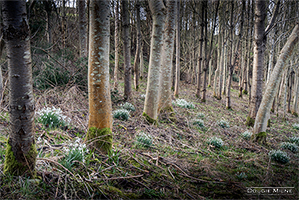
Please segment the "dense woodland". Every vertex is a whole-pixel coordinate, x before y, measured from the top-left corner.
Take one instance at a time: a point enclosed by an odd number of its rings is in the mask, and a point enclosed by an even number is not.
[[[30,0],[26,1],[1,1],[0,74],[0,198],[7,199],[161,199],[298,199],[299,123],[298,118],[299,72],[298,68],[299,12],[299,1],[284,0],[240,0],[234,1],[212,0],[51,0]]]

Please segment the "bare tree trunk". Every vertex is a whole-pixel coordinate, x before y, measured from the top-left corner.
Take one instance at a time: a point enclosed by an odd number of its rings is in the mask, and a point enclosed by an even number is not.
[[[117,90],[118,84],[119,79],[118,81],[119,62],[119,0],[116,0],[115,17],[115,33],[114,37],[115,45],[115,59],[114,76],[114,90]]]
[[[123,43],[124,61],[125,67],[124,90],[124,99],[126,100],[130,98],[131,98],[132,93],[131,84],[131,73],[132,69],[131,64],[131,50],[130,45],[131,41],[130,32],[130,20],[128,6],[128,1],[130,0],[122,0],[122,5],[123,29]]]
[[[0,107],[1,105],[1,104],[3,96],[2,97],[3,91],[3,82],[2,69],[0,65]],[[2,38],[1,36],[0,41],[0,58],[1,58],[5,44],[3,39]],[[1,24],[0,26],[0,30],[2,30]]]
[[[79,20],[79,29],[80,47],[80,57],[87,57],[87,43],[86,38],[87,40],[86,27],[86,16],[85,12],[86,8],[85,0],[78,0]]]
[[[147,85],[146,95],[143,115],[149,123],[156,124],[157,120],[159,97],[160,74],[161,70],[161,64],[162,60],[161,56],[163,45],[163,39],[165,27],[166,9],[162,0],[154,0],[149,2],[150,9],[153,17],[153,24],[151,42],[150,58],[149,65],[149,69]]]
[[[141,39],[140,57],[140,79],[143,79],[144,75],[144,65],[143,50],[143,43]]]
[[[201,86],[201,78],[202,70],[201,70],[203,63],[203,50],[204,32],[204,8],[203,1],[201,1],[201,26],[200,41],[199,48],[198,65],[197,83],[197,88],[196,97],[199,98],[200,98]]]
[[[110,2],[105,0],[90,0],[90,18],[89,51],[88,74],[89,114],[88,131],[86,137],[87,141],[100,136],[102,138],[93,143],[93,147],[101,150],[102,152],[107,153],[111,150],[112,146],[112,109],[110,92],[109,73],[110,32]]]
[[[255,118],[262,100],[263,75],[264,60],[265,38],[264,36],[265,32],[264,24],[266,15],[266,10],[265,1],[263,0],[257,0],[255,6],[255,14],[254,37],[254,51],[253,68],[252,87],[251,94],[250,111],[246,121],[246,125],[249,126],[253,126]]]
[[[283,48],[280,53],[280,55],[274,68],[269,80],[264,96],[257,114],[254,126],[254,139],[255,141],[264,143],[266,140],[266,133],[265,133],[268,120],[270,117],[270,109],[278,89],[279,84],[281,79],[281,76],[282,72],[286,66],[285,67],[285,62],[287,61],[289,56],[291,55],[294,48],[299,39],[299,25],[297,24],[292,32]]]
[[[296,77],[295,92],[294,97],[294,101],[292,109],[292,114],[297,117],[298,117],[298,104],[299,88],[299,73],[297,70]]]
[[[287,112],[290,113],[291,113],[291,105],[290,107],[291,103],[292,92],[293,78],[293,74],[294,74],[293,70],[291,70],[290,77],[288,81],[288,103]]]
[[[30,37],[26,9],[26,1],[2,1],[3,25],[3,33],[7,48],[7,53],[9,73],[9,90],[10,88],[9,99],[10,125],[10,131],[6,149],[4,168],[4,173],[19,176],[24,175],[35,176],[35,165],[37,153],[34,138],[34,121],[35,105],[33,93],[32,80],[31,55],[30,50]]]
[[[134,82],[135,90],[138,91],[139,83],[140,74],[139,70],[139,66],[140,62],[139,63],[140,58],[141,40],[140,20],[140,2],[138,1],[136,1],[136,7],[137,13],[136,11],[137,23],[137,40],[136,51],[134,63]]]
[[[243,27],[244,18],[245,6],[245,0],[242,0],[242,8],[241,19],[240,26],[239,39],[236,46],[235,55],[233,62],[231,62],[233,54],[233,50],[231,53],[232,54],[230,60],[229,75],[227,87],[227,98],[226,107],[227,109],[231,109],[231,105],[230,90],[232,78],[233,72],[236,62],[238,55],[239,48],[242,41]],[[233,18],[233,13],[231,13],[231,21]],[[233,2],[232,4],[232,11],[233,9]],[[241,89],[241,93],[242,95],[242,91]],[[232,24],[232,21],[231,22]],[[232,35],[232,32],[231,33]],[[242,54],[241,55],[242,57]]]
[[[175,1],[167,1],[167,14],[165,31],[164,36],[164,40],[162,52],[162,66],[160,78],[160,83],[159,98],[160,96],[159,102],[159,106],[158,111],[172,112],[173,110],[172,106],[171,93],[172,74],[173,62],[174,41],[176,20],[177,12],[176,14],[177,8],[177,2]]]
[[[176,97],[178,97],[179,93],[179,89],[180,75],[180,1],[177,1],[177,11],[176,28],[176,67],[175,78],[174,95]]]

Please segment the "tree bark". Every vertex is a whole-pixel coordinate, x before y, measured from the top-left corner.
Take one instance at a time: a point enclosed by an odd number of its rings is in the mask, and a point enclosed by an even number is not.
[[[177,1],[177,11],[176,28],[176,67],[175,78],[174,95],[176,97],[178,97],[179,93],[179,89],[180,75],[180,1]]]
[[[3,25],[3,33],[7,48],[7,52],[9,73],[9,86],[10,90],[9,97],[10,127],[10,131],[6,151],[4,169],[4,174],[21,175],[27,175],[34,176],[35,165],[37,153],[34,138],[34,121],[35,105],[33,93],[32,80],[31,55],[30,50],[30,39],[29,28],[26,11],[26,1],[2,1]]]
[[[163,45],[164,39],[163,41],[165,23],[166,15],[166,9],[162,0],[149,0],[149,4],[153,19],[153,24],[151,42],[149,68],[147,86],[145,102],[143,115],[149,123],[157,123],[157,118],[159,98],[159,88],[160,82],[161,66],[162,60],[161,56]]]
[[[87,57],[87,43],[86,38],[87,40],[86,27],[86,16],[85,12],[86,8],[85,0],[78,0],[79,19],[79,30],[80,48],[80,57]]]
[[[291,55],[294,48],[299,38],[299,25],[297,24],[292,32],[283,48],[280,53],[280,55],[274,68],[269,80],[264,96],[257,114],[255,122],[254,127],[255,140],[258,140],[257,135],[262,132],[266,132],[267,122],[270,117],[270,109],[271,107],[276,94],[278,92],[278,88],[281,78],[282,73],[285,67],[285,62],[289,59],[287,58]]]
[[[173,111],[172,106],[171,93],[172,73],[173,61],[174,41],[174,37],[176,20],[177,12],[176,14],[177,8],[177,2],[175,1],[167,1],[167,14],[165,31],[164,36],[164,40],[162,54],[162,66],[160,78],[160,88],[159,93],[160,91],[159,109],[157,110],[162,111],[171,112]]]
[[[140,74],[139,67],[140,61],[139,63],[140,58],[141,42],[141,38],[140,21],[140,3],[138,0],[136,3],[136,11],[137,25],[136,23],[137,29],[137,40],[136,51],[134,63],[134,86],[136,91],[138,91],[139,83]]]
[[[124,62],[125,66],[124,91],[124,99],[126,100],[130,98],[131,98],[132,93],[131,84],[131,73],[132,69],[131,64],[131,49],[130,45],[131,41],[130,32],[130,20],[128,6],[129,3],[127,2],[130,0],[122,0],[122,7],[123,27],[123,42]]]
[[[265,40],[266,39],[264,34],[265,32],[264,24],[266,16],[266,10],[265,1],[263,0],[257,0],[255,6],[255,13],[254,36],[254,49],[253,54],[254,52],[253,65],[253,70],[252,85],[251,92],[250,111],[246,123],[248,126],[252,126],[256,117],[260,104],[262,100],[263,77],[264,58]]]
[[[86,140],[89,141],[96,137],[103,136],[101,139],[93,143],[93,147],[99,148],[102,152],[107,153],[111,150],[112,144],[112,110],[109,77],[109,60],[110,38],[110,2],[105,0],[90,0],[90,18],[89,50],[88,73],[88,85],[89,107],[89,111],[88,132],[86,136]]]
[[[115,46],[115,59],[114,76],[114,90],[117,90],[118,84],[118,80],[119,62],[119,0],[116,0],[115,17],[115,32],[114,36]]]

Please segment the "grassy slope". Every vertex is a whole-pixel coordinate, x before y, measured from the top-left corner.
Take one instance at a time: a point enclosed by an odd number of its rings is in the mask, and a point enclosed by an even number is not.
[[[1,113],[0,158],[0,198],[55,198],[59,199],[70,198],[106,198],[110,199],[121,198],[130,198],[147,199],[151,198],[216,199],[238,199],[259,198],[253,195],[248,196],[246,187],[296,187],[295,195],[287,196],[274,196],[280,198],[294,199],[298,198],[298,155],[286,150],[291,157],[291,161],[287,164],[283,165],[272,162],[267,155],[270,150],[280,148],[279,144],[292,136],[298,136],[299,131],[292,128],[292,123],[298,123],[298,119],[287,113],[287,120],[283,122],[281,113],[271,115],[272,124],[268,131],[267,145],[263,146],[253,143],[240,137],[240,133],[250,129],[244,125],[248,112],[248,96],[244,95],[243,99],[238,98],[237,90],[232,90],[232,110],[225,110],[225,98],[219,101],[213,98],[211,89],[209,87],[206,103],[201,103],[195,96],[195,86],[187,84],[181,84],[180,97],[196,105],[194,109],[188,109],[174,106],[177,122],[170,121],[168,116],[164,114],[160,115],[160,122],[158,126],[148,125],[141,116],[144,100],[140,98],[140,94],[145,94],[145,82],[143,81],[140,88],[140,92],[133,92],[133,99],[129,100],[136,107],[136,111],[131,113],[131,117],[127,122],[115,119],[113,128],[114,136],[113,153],[109,155],[103,155],[98,152],[90,153],[88,161],[84,164],[78,163],[71,169],[72,175],[56,163],[64,156],[63,147],[67,146],[67,141],[77,136],[84,139],[87,126],[87,100],[83,93],[75,87],[63,91],[49,90],[43,93],[37,93],[37,110],[46,105],[60,107],[68,117],[72,118],[72,125],[61,130],[44,131],[39,123],[36,128],[36,138],[40,136],[43,140],[36,143],[39,150],[40,157],[49,159],[51,161],[38,160],[36,169],[40,183],[35,183],[24,177],[3,176],[2,172],[4,156],[5,140],[8,134],[8,119],[4,108]],[[140,131],[150,134],[153,138],[153,145],[149,148],[137,146],[135,137]],[[224,146],[218,150],[206,142],[213,136],[220,137],[224,142]],[[204,128],[199,128],[192,124],[193,120],[197,118],[198,113],[204,113]],[[113,95],[113,110],[117,110],[122,102],[121,92]],[[229,128],[222,128],[216,124],[220,120],[225,120],[229,122]],[[273,199],[273,196],[264,195],[260,198]],[[55,143],[56,147],[49,147]],[[124,85],[120,84],[119,89]]]

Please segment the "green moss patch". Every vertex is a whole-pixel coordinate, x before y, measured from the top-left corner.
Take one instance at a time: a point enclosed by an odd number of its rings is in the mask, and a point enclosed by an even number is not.
[[[86,140],[92,142],[93,142],[93,147],[97,148],[102,151],[102,152],[107,154],[107,153],[111,151],[112,147],[113,138],[111,129],[109,128],[105,128],[99,129],[95,127],[90,127],[87,133]]]
[[[143,112],[142,116],[144,116],[147,122],[151,123],[149,124],[153,124],[157,125],[157,119],[153,119],[150,117],[144,112]]]
[[[255,119],[254,119],[249,116],[248,116],[246,121],[245,124],[245,125],[253,127],[255,122]]]
[[[253,141],[256,142],[263,144],[266,144],[266,136],[267,136],[266,132],[260,132],[260,133],[253,135]]]
[[[24,155],[26,159],[26,163],[21,163],[16,160],[14,154],[12,150],[12,146],[7,141],[7,146],[5,155],[4,170],[4,174],[9,174],[13,175],[18,176],[24,175],[35,176],[35,167],[37,152],[35,144],[32,144],[30,150]]]

